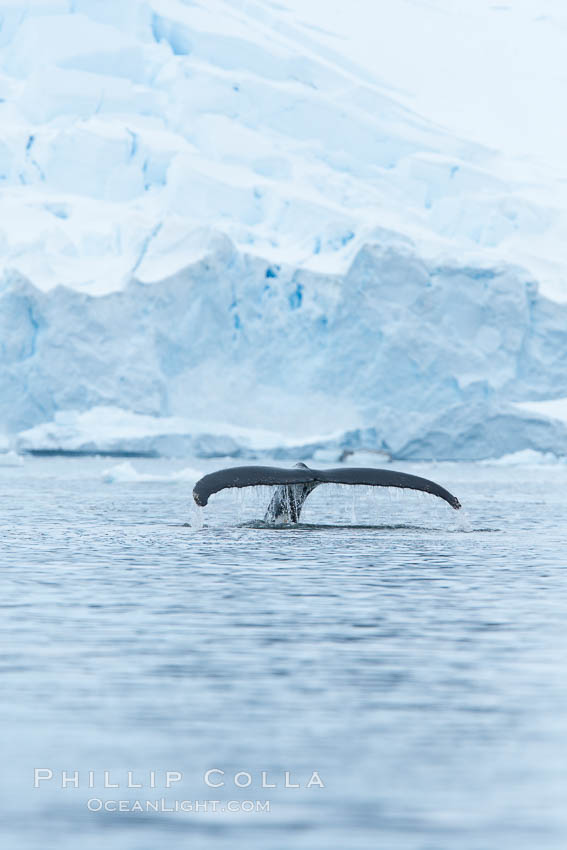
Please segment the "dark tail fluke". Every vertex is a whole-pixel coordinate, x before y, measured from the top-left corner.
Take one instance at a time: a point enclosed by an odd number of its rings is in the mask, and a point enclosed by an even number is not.
[[[455,509],[459,509],[461,505],[458,499],[444,488],[432,481],[416,476],[391,470],[368,468],[352,468],[344,467],[327,470],[317,470],[308,468],[305,464],[299,464],[291,469],[261,466],[249,466],[235,467],[218,471],[205,476],[196,483],[192,494],[197,505],[205,506],[210,496],[226,488],[238,488],[263,485],[278,487],[271,501],[265,519],[277,520],[283,517],[291,522],[298,522],[304,501],[314,488],[323,483],[404,488],[430,493],[444,500]]]

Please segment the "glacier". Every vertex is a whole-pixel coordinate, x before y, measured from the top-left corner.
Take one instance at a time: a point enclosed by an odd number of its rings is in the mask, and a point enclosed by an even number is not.
[[[474,460],[501,457],[516,452],[567,454],[567,422],[559,401],[567,396],[567,182],[554,164],[492,148],[489,138],[470,140],[414,109],[395,83],[356,63],[339,41],[302,19],[292,5],[232,0],[131,0],[118,4],[104,0],[8,0],[0,13],[0,443],[6,450],[151,455],[307,458],[371,451],[406,460]],[[374,15],[388,15],[386,5],[377,4]]]

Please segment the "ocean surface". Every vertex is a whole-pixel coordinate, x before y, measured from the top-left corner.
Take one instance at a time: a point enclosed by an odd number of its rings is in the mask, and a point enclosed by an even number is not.
[[[192,475],[222,466],[224,462],[27,457],[21,466],[0,466],[1,662],[2,846],[14,850],[33,848],[128,850],[288,848],[395,850],[565,850],[567,833],[567,465],[430,464],[393,466],[435,479],[459,497],[464,509],[457,513],[440,500],[421,494],[320,487],[308,500],[299,528],[262,527],[267,492],[219,493],[202,513],[191,509]]]

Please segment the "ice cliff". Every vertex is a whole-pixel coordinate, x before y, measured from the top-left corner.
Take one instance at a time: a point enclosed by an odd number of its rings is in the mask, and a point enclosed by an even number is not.
[[[234,0],[131,0],[121,3],[86,0],[7,1],[0,11],[0,419],[5,444],[28,450],[308,457],[325,448],[381,449],[399,458],[485,458],[528,449],[566,453],[566,418],[536,404],[567,396],[567,308],[564,285],[567,191],[539,164],[518,161],[438,127],[410,109],[394,87],[353,64],[283,6]]]

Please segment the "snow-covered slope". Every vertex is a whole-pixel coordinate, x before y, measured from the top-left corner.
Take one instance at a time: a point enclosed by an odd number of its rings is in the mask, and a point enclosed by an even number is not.
[[[469,141],[421,116],[395,82],[356,65],[342,41],[300,21],[289,7],[235,0],[33,0],[8,2],[0,10],[0,335],[0,422],[21,448],[130,451],[276,452],[306,456],[324,446],[382,448],[400,457],[487,457],[524,449],[563,452],[567,446],[566,424],[515,403],[567,396],[567,311],[566,262],[567,183],[548,165],[509,157],[485,144]],[[391,4],[367,2],[376,26]]]

